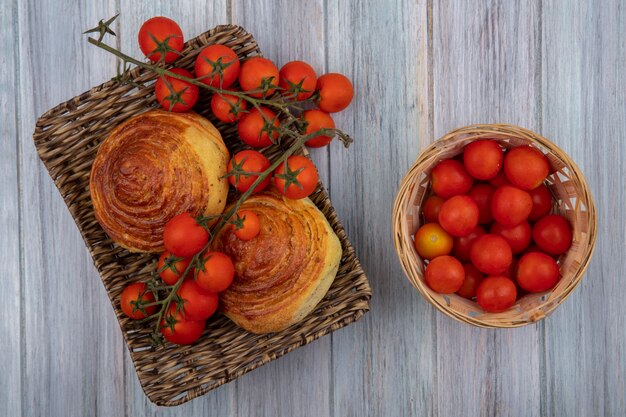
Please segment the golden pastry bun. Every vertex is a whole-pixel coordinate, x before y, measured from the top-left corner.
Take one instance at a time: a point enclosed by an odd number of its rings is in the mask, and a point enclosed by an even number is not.
[[[165,224],[174,216],[183,212],[210,215],[221,214],[226,204],[228,189],[227,180],[223,178],[227,171],[229,153],[217,129],[206,119],[194,113],[177,113],[155,110],[134,117],[117,126],[100,146],[92,167],[90,179],[90,191],[96,218],[108,235],[121,246],[132,252],[159,252],[164,250],[162,235]]]
[[[274,188],[247,198],[240,208],[256,212],[260,221],[260,234],[250,241],[242,241],[234,235],[232,227],[224,227],[214,241],[213,250],[222,251],[231,257],[235,266],[235,278],[231,287],[219,295],[222,312],[242,328],[257,334],[280,331],[301,320],[311,312],[326,294],[336,275],[342,254],[341,244],[325,217],[309,199],[293,200],[283,197]]]

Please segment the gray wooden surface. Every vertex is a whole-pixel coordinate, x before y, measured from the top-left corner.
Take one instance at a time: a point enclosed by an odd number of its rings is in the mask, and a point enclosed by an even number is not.
[[[61,0],[0,0],[0,259],[3,275],[0,296],[0,416],[196,416],[409,416],[626,416],[625,236],[626,118],[626,6],[619,0],[587,1],[439,1],[239,0],[201,1]],[[265,54],[279,63],[294,59],[307,59],[319,72],[341,71],[354,80],[356,95],[352,108],[336,116],[336,123],[355,137],[355,145],[347,152],[337,143],[312,154],[373,286],[372,311],[361,321],[298,350],[204,396],[176,408],[157,408],[143,395],[104,290],[66,207],[35,153],[31,137],[36,118],[51,107],[114,75],[115,60],[86,43],[80,32],[120,10],[119,45],[139,56],[135,33],[144,19],[161,14],[177,19],[188,38],[216,25],[230,22],[242,25],[254,34]],[[513,330],[481,330],[452,321],[427,304],[404,278],[392,245],[390,214],[395,192],[405,171],[424,146],[455,127],[478,122],[509,122],[531,128],[552,139],[575,159],[587,177],[597,204],[600,228],[595,255],[583,283],[553,315],[537,325]]]

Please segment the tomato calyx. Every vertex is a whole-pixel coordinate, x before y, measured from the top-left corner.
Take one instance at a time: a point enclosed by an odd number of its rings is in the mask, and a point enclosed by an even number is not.
[[[298,83],[294,83],[287,79],[285,80],[289,87],[284,91],[288,94],[285,97],[289,99],[295,99],[302,93],[308,93],[313,91],[303,88],[303,84],[305,80],[303,77]]]
[[[202,80],[208,78],[212,78],[217,75],[220,80],[220,89],[222,86],[222,82],[225,70],[233,64],[236,61],[234,60],[227,62],[223,62],[221,56],[215,61],[210,60],[204,56],[201,56],[201,59],[211,66],[211,72],[197,79]]]
[[[242,113],[247,112],[243,104],[243,100],[240,96],[237,100],[237,102],[233,104],[230,100],[224,100],[229,104],[230,108],[229,113],[233,115],[233,116],[237,118],[241,112]]]
[[[176,263],[184,259],[183,257],[178,257],[172,254],[171,254],[165,258],[163,266],[156,271],[159,273],[161,273],[168,269],[170,270],[177,275],[178,275],[178,271],[176,268]]]
[[[195,220],[197,224],[204,228],[209,234],[210,237],[211,235],[210,226],[213,221],[221,217],[221,215],[199,215],[194,217]]]
[[[227,222],[233,226],[235,230],[238,230],[243,229],[245,220],[246,220],[246,215],[244,214],[242,218],[238,213],[235,214],[235,218],[233,221],[232,219]]]
[[[244,170],[243,167],[244,164],[248,158],[244,156],[238,164],[234,157],[231,161],[232,165],[232,169],[219,179],[225,179],[229,177],[235,177],[235,186],[238,186],[241,176],[247,177],[253,175],[257,176],[261,174],[261,172],[252,172]]]
[[[161,78],[168,89],[170,94],[164,97],[163,101],[169,101],[169,107],[168,111],[172,111],[176,104],[180,104],[186,106],[187,104],[182,97],[184,93],[189,89],[188,85],[179,91],[176,91],[169,81],[166,76],[162,76]]]
[[[97,38],[97,43],[100,43],[106,34],[110,34],[116,37],[116,33],[109,26],[116,20],[120,13],[117,13],[116,15],[106,21],[102,19],[99,21],[97,26],[82,33],[84,34],[95,33],[99,34],[98,40]]]
[[[263,114],[264,123],[262,128],[260,131],[259,138],[263,133],[267,133],[268,136],[270,140],[273,144],[277,143],[276,139],[273,137],[273,133],[276,132],[280,133],[280,127],[275,126],[274,123],[278,118],[278,116],[273,117],[275,118],[270,119],[268,118]]]
[[[169,44],[169,40],[173,38],[178,38],[181,36],[174,34],[170,35],[163,39],[163,41],[159,41],[151,32],[149,35],[152,40],[157,46],[148,54],[149,58],[157,53],[161,54],[160,55],[158,63],[165,62],[165,57],[167,53],[171,52],[181,56],[182,54],[181,52],[173,48]]]
[[[294,171],[292,171],[287,160],[286,160],[284,164],[284,172],[281,174],[275,174],[276,177],[285,181],[284,187],[284,191],[285,195],[290,185],[294,185],[303,190],[302,184],[298,181],[297,177],[306,167],[301,167]]]
[[[274,90],[280,88],[276,86],[273,82],[275,80],[275,76],[271,76],[269,77],[263,77],[261,80],[260,89],[263,93],[263,97],[265,98],[270,90]]]
[[[149,300],[145,300],[144,295],[150,290],[146,289],[140,293],[137,298],[137,300],[132,300],[131,299],[130,304],[132,308],[132,312],[135,313],[138,311],[141,312],[144,316],[148,317],[149,315],[146,310],[147,305],[153,303]]]

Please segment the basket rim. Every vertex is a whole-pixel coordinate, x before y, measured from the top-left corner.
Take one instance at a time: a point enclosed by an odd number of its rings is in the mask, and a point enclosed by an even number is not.
[[[576,163],[556,144],[544,137],[529,129],[512,124],[501,123],[493,124],[484,124],[480,123],[459,127],[450,131],[431,143],[421,151],[409,168],[401,181],[396,197],[392,211],[393,236],[395,249],[406,278],[430,304],[447,316],[464,323],[483,328],[514,328],[536,323],[549,315],[572,294],[575,288],[579,286],[593,256],[597,235],[597,216],[594,199],[585,177]],[[588,239],[583,256],[583,260],[580,264],[567,288],[553,299],[547,299],[532,309],[538,313],[533,319],[513,321],[509,323],[489,320],[484,318],[479,319],[462,315],[449,306],[432,297],[430,292],[419,273],[414,277],[414,273],[411,269],[412,264],[410,256],[403,256],[402,251],[416,254],[410,234],[404,226],[402,212],[410,203],[405,197],[408,190],[417,185],[417,178],[424,172],[419,168],[425,161],[429,153],[445,150],[449,146],[460,140],[459,135],[470,133],[477,130],[483,130],[486,136],[496,134],[513,136],[515,132],[521,132],[530,137],[533,142],[542,146],[557,156],[560,162],[564,164],[576,179],[586,194],[588,203],[586,207],[589,214],[589,226]]]

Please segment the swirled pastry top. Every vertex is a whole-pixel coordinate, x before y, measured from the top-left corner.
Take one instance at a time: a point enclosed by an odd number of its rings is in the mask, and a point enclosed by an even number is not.
[[[258,215],[260,222],[260,234],[252,240],[244,241],[237,238],[230,227],[223,228],[214,241],[213,249],[222,251],[231,256],[235,266],[235,279],[230,288],[219,295],[223,313],[241,327],[254,333],[276,332],[300,321],[311,312],[326,294],[336,275],[342,254],[340,242],[323,214],[309,199],[289,200],[273,190],[251,196],[242,204],[241,209],[251,210]]]
[[[229,153],[217,129],[206,119],[194,113],[177,113],[155,110],[134,117],[116,127],[100,146],[92,167],[90,181],[90,191],[96,218],[108,235],[121,246],[133,252],[158,252],[163,250],[162,232],[167,221],[177,214],[187,211],[205,215],[221,213],[225,207],[229,185],[223,177],[227,171]]]

